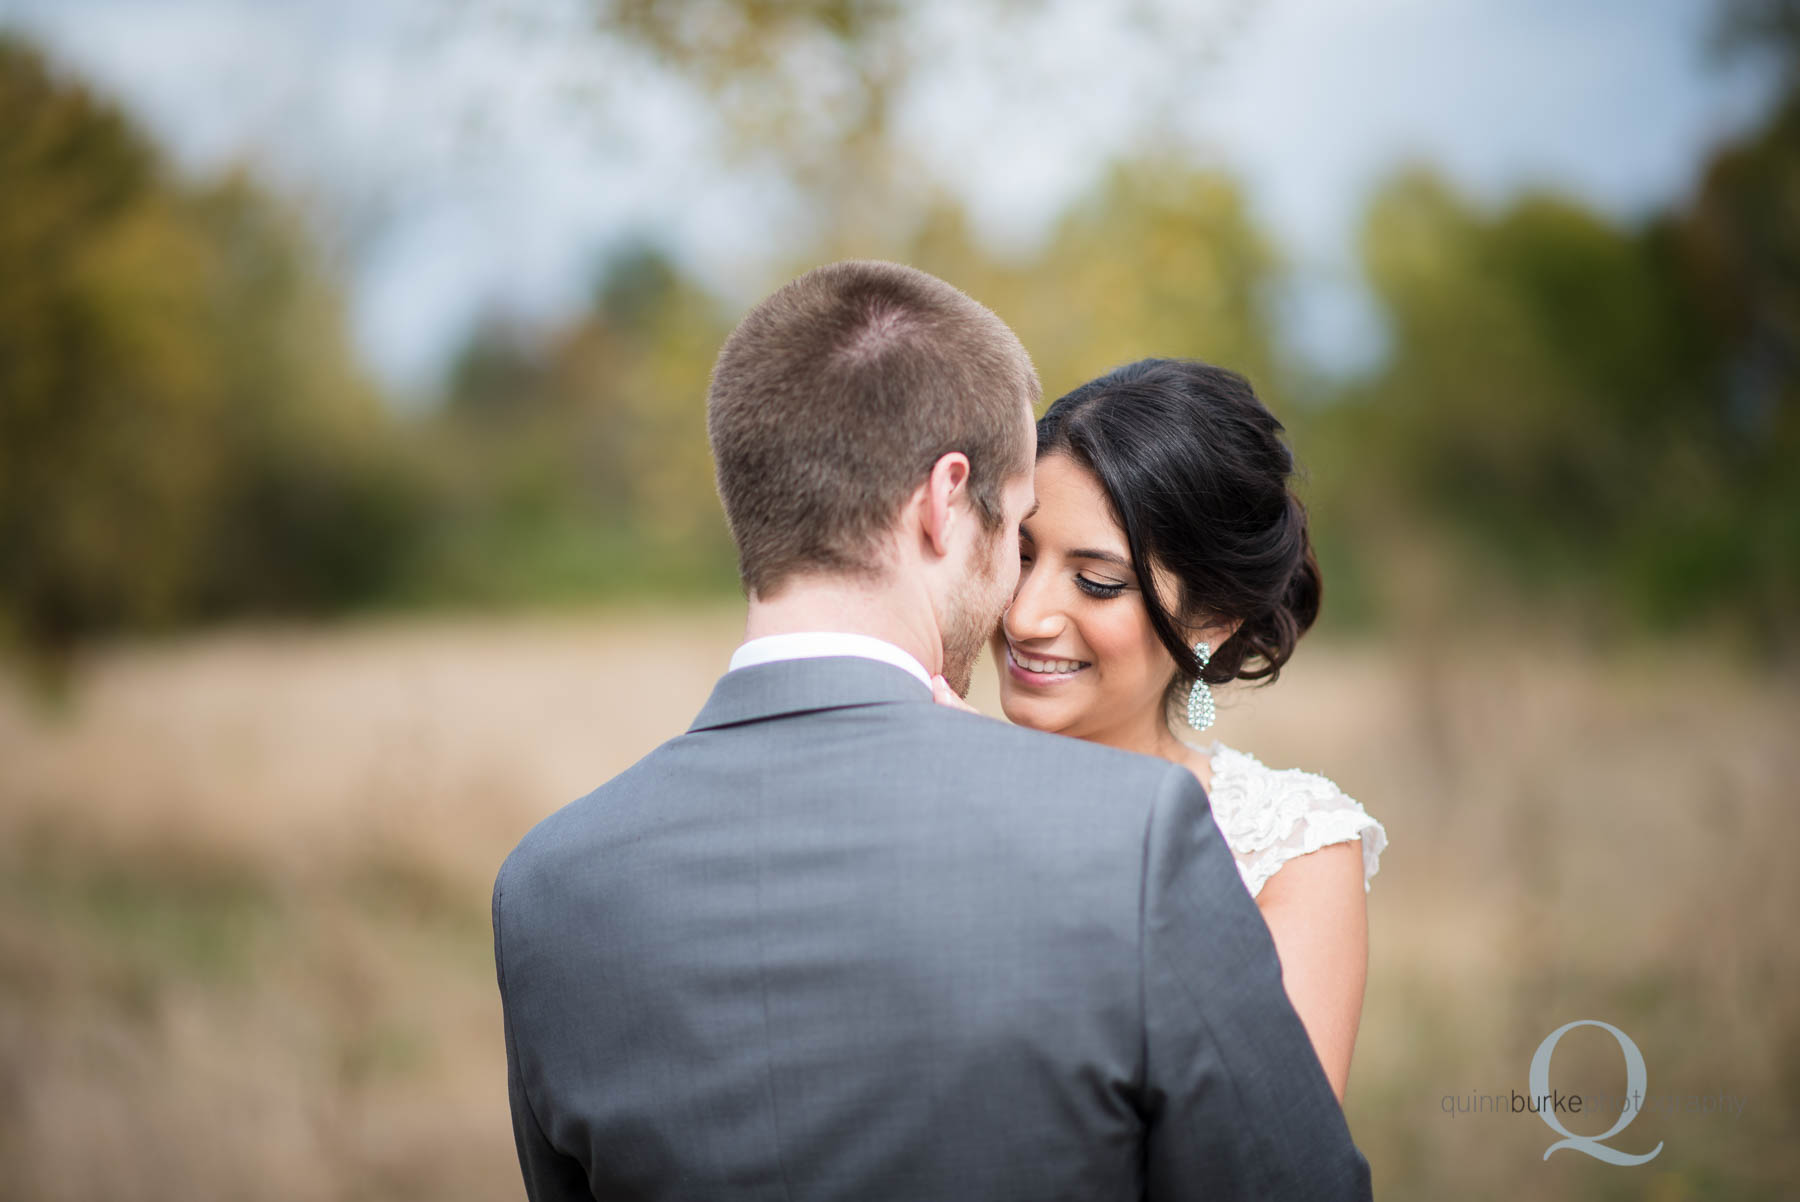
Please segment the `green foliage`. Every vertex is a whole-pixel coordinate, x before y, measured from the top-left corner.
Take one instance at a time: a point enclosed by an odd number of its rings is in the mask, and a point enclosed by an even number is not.
[[[736,560],[715,494],[703,419],[707,376],[731,323],[712,300],[651,248],[634,246],[607,263],[591,309],[563,328],[540,336],[494,317],[474,332],[455,366],[436,437],[449,464],[445,484],[459,507],[419,572],[419,595],[509,603],[732,588]],[[1102,371],[1148,353],[1197,355],[1267,374],[1275,356],[1261,308],[1274,259],[1230,181],[1214,173],[1141,165],[1116,172],[1059,226],[1043,255],[1025,264],[995,260],[969,236],[956,209],[945,208],[925,222],[907,247],[860,243],[835,248],[831,255],[867,254],[905,259],[953,280],[1008,319],[1035,355],[1049,399]]]
[[[705,397],[711,364],[729,328],[712,301],[651,249],[625,251],[607,265],[591,311],[548,335],[533,335],[496,318],[478,328],[458,361],[433,436],[453,513],[417,570],[414,586],[420,596],[508,604],[664,593],[727,592],[735,585],[735,557],[715,494],[705,426]]]
[[[1485,212],[1423,170],[1394,179],[1370,208],[1363,241],[1365,268],[1390,322],[1391,356],[1371,377],[1349,383],[1309,380],[1281,356],[1267,302],[1282,262],[1229,176],[1165,158],[1121,163],[1024,258],[991,254],[952,203],[926,203],[886,128],[886,104],[909,70],[905,53],[882,51],[902,10],[890,4],[727,5],[739,20],[708,33],[658,2],[618,8],[616,32],[726,99],[768,84],[765,111],[735,110],[746,148],[813,142],[817,171],[796,159],[819,215],[813,262],[855,254],[904,259],[952,280],[1007,319],[1034,355],[1049,400],[1101,372],[1144,355],[1193,356],[1243,371],[1291,429],[1327,582],[1327,622],[1396,616],[1409,592],[1445,613],[1495,596],[1669,630],[1737,626],[1763,642],[1792,637],[1800,582],[1797,386],[1800,338],[1800,90],[1755,137],[1709,163],[1691,205],[1634,229],[1547,194]],[[653,247],[626,248],[603,267],[589,309],[555,329],[525,329],[496,314],[471,335],[436,411],[403,421],[387,417],[349,350],[336,293],[297,221],[241,174],[199,185],[178,179],[117,110],[54,75],[23,43],[0,40],[0,463],[0,623],[30,648],[60,650],[89,635],[254,612],[322,613],[366,604],[520,604],[732,589],[734,557],[714,493],[703,420],[707,375],[732,315]],[[786,74],[787,48],[804,43],[835,61],[859,102],[826,133],[787,119],[811,94]],[[1740,6],[1744,29],[1787,20],[1785,3]]]
[[[345,341],[338,304],[297,224],[239,174],[205,186],[185,185],[115,108],[53,74],[38,55],[17,40],[0,39],[0,195],[0,489],[0,619],[27,648],[56,655],[82,636],[111,629],[164,627],[196,616],[274,609],[314,612],[364,599],[379,590],[426,511]]]
[[[1113,367],[1150,355],[1195,357],[1234,367],[1266,386],[1274,374],[1275,357],[1267,314],[1268,294],[1278,262],[1270,240],[1252,223],[1238,187],[1223,174],[1160,161],[1122,165],[1054,228],[1044,249],[1024,263],[998,260],[975,243],[954,209],[944,209],[930,219],[903,258],[953,281],[994,310],[1013,327],[1033,355],[1049,401]]]
[[[1335,423],[1359,462],[1383,464],[1379,478],[1336,478],[1339,490],[1393,490],[1390,506],[1426,515],[1474,547],[1500,557],[1523,592],[1543,588],[1668,629],[1713,617],[1749,619],[1760,632],[1790,624],[1800,552],[1792,516],[1800,499],[1782,466],[1795,458],[1792,370],[1755,373],[1756,345],[1718,319],[1744,291],[1732,285],[1709,295],[1695,259],[1694,217],[1676,217],[1637,232],[1617,228],[1563,199],[1530,196],[1487,216],[1425,173],[1392,182],[1371,209],[1365,235],[1366,266],[1393,325],[1392,360],[1348,400],[1355,419]],[[1755,418],[1746,421],[1745,387],[1756,389]],[[1759,264],[1780,262],[1766,247]]]
[[[153,152],[114,110],[51,78],[40,61],[16,43],[0,42],[0,106],[9,127],[0,158],[0,345],[0,573],[11,618],[33,636],[53,639],[120,622],[164,618],[180,609],[201,551],[201,514],[223,471],[222,448],[209,434],[227,408],[222,367],[205,342],[214,314],[208,287],[215,256],[164,179]]]

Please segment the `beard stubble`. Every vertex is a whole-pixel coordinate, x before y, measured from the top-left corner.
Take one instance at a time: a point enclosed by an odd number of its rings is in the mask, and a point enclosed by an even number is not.
[[[998,624],[1009,597],[1003,593],[998,576],[994,552],[1000,531],[995,529],[975,552],[976,564],[953,595],[943,629],[943,676],[958,697],[966,697],[971,686],[974,665]]]

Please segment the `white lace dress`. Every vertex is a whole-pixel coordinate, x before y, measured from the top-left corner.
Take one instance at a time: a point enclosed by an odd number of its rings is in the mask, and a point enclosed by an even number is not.
[[[1288,860],[1333,844],[1361,838],[1365,889],[1378,870],[1379,856],[1388,843],[1384,827],[1328,778],[1296,769],[1271,769],[1250,754],[1233,749],[1216,739],[1203,749],[1210,754],[1214,782],[1208,791],[1214,817],[1236,859],[1239,872],[1253,897]]]

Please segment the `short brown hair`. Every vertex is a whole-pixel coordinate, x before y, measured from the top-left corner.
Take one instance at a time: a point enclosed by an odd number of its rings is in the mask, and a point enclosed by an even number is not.
[[[1028,421],[1021,411],[1042,395],[1035,371],[1019,339],[991,311],[940,279],[910,267],[878,261],[843,261],[809,271],[757,304],[727,339],[712,373],[707,416],[718,489],[739,554],[740,577],[750,595],[768,595],[796,571],[820,571],[870,577],[879,574],[875,543],[942,454],[960,450],[970,460],[969,492],[985,529],[999,529],[1005,479],[1029,470]]]

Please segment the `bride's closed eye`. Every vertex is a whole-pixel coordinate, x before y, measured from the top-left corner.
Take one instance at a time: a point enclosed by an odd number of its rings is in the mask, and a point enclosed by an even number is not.
[[[1120,596],[1129,586],[1121,583],[1093,580],[1078,572],[1074,576],[1075,583],[1082,592],[1097,599],[1109,599]],[[1029,566],[1033,559],[1026,547],[1021,546],[1019,554],[1021,568]]]

